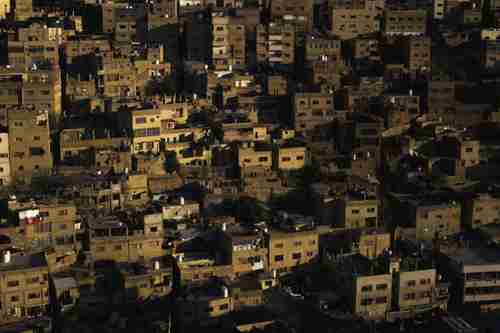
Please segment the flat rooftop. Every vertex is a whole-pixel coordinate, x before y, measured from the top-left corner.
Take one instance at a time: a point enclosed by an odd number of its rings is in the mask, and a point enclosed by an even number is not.
[[[481,265],[485,265],[500,264],[500,252],[495,248],[478,247],[476,248],[464,247],[460,247],[456,246],[458,247],[442,249],[442,252],[452,260],[458,263],[468,266]]]
[[[30,254],[11,254],[11,258],[9,263],[0,263],[0,272],[5,271],[11,271],[31,269],[35,268],[44,267],[48,267],[47,261],[43,252],[38,253]]]

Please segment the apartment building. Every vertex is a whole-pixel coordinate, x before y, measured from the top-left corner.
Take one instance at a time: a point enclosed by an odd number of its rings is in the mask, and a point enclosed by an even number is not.
[[[288,272],[295,268],[314,262],[318,258],[319,252],[319,244],[318,233],[314,230],[292,231],[281,229],[271,229],[267,237],[268,250],[269,256],[268,263],[268,267],[270,271],[276,270],[279,274]]]
[[[61,71],[56,67],[50,68],[39,68],[37,67],[27,72],[22,86],[22,104],[26,106],[41,110],[48,110],[49,120],[51,128],[57,126],[61,117],[62,107],[62,90]]]
[[[395,216],[404,216],[406,222],[401,222],[400,226],[403,227],[415,228],[416,238],[420,240],[431,240],[437,237],[443,237],[458,234],[461,230],[461,220],[462,210],[460,205],[456,201],[445,199],[437,199],[431,198],[426,200],[417,198],[396,198],[400,203],[395,205]]]
[[[224,257],[227,264],[232,266],[235,276],[239,277],[248,273],[267,270],[267,260],[268,252],[264,235],[260,232],[237,225],[227,226],[223,224],[220,236],[220,248],[221,252]]]
[[[8,132],[4,128],[4,132],[0,132],[0,186],[5,185],[9,185],[11,181],[10,161],[9,146],[9,137]]]
[[[309,0],[304,1],[302,0],[277,0],[275,1],[271,1],[270,7],[271,17],[272,20],[284,18],[285,19],[296,19],[302,22],[303,28],[305,32],[311,31],[313,27],[313,1]]]
[[[171,293],[173,286],[173,279],[172,262],[170,258],[165,257],[151,259],[143,263],[122,263],[118,265],[119,272],[121,279],[121,284],[120,288],[123,292],[123,301],[126,303],[131,303],[152,297],[164,297]]]
[[[18,70],[29,70],[34,64],[47,63],[54,67],[59,67],[59,49],[57,41],[45,40],[33,40],[31,41],[8,41],[7,45],[8,59],[9,65]]]
[[[498,62],[500,62],[500,41],[496,40],[487,40],[482,42],[482,49],[481,58],[483,67],[489,69],[498,67]]]
[[[346,68],[344,62],[342,61],[331,59],[325,56],[323,59],[310,61],[306,66],[307,72],[307,80],[313,84],[322,85],[323,91],[332,91],[336,88],[340,86],[342,74]]]
[[[131,229],[124,223],[114,218],[108,218],[101,221],[89,221],[84,248],[89,251],[94,261],[107,261],[112,260],[116,262],[135,262],[144,259],[150,259],[166,255],[166,251],[162,248],[163,242],[163,229],[159,229],[160,225],[155,223],[156,229],[150,230],[147,224],[147,220],[144,220],[145,225],[143,230],[135,230]]]
[[[188,289],[185,298],[180,298],[178,306],[178,313],[181,325],[184,327],[195,324],[203,327],[216,322],[223,316],[228,314],[234,310],[234,300],[227,286],[218,284],[212,285],[205,284],[200,286],[192,287]]]
[[[431,55],[431,37],[409,37],[406,44],[405,54],[406,58],[406,64],[410,72],[429,72],[431,69],[431,62],[432,64]]]
[[[271,96],[283,96],[288,94],[288,79],[281,75],[269,75],[266,77],[267,81],[266,83],[267,89],[267,94]]]
[[[347,298],[351,312],[362,317],[372,319],[384,319],[386,315],[391,309],[393,295],[392,291],[393,287],[393,280],[391,274],[388,274],[385,267],[376,265],[368,259],[359,255],[353,255],[342,259],[334,265],[340,270],[336,275],[335,279],[339,287],[339,292]]]
[[[308,34],[305,40],[305,57],[306,61],[310,61],[321,60],[325,55],[328,59],[337,60],[341,59],[341,40],[327,36],[320,35]]]
[[[96,80],[98,93],[110,97],[129,97],[136,96],[136,71],[128,55],[124,56],[110,52],[100,52],[97,56],[97,75]]]
[[[73,37],[68,40],[64,45],[64,52],[66,64],[70,65],[74,64],[75,68],[79,63],[79,58],[82,58],[86,56],[89,56],[97,52],[107,52],[111,51],[111,44],[109,40],[100,36],[91,35],[89,36],[85,35],[83,36]]]
[[[350,162],[350,170],[352,175],[364,178],[369,179],[376,176],[379,169],[379,162],[380,160],[379,155],[379,150],[378,146],[374,145],[362,145],[357,147],[352,150],[352,158]]]
[[[253,141],[254,143],[261,142],[265,142],[270,140],[270,127],[263,124],[255,124],[252,122],[245,122],[243,123],[226,123],[222,124],[223,136],[223,142],[227,143],[235,141],[238,142],[242,142]]]
[[[448,298],[447,285],[438,280],[436,271],[427,258],[412,258],[402,259],[395,257],[386,257],[382,259],[370,260],[359,255],[352,255],[338,260],[335,265],[339,271],[337,279],[341,293],[348,297],[351,311],[355,314],[368,319],[383,319],[391,321],[406,318],[411,318],[419,314],[429,312],[437,308],[446,309]]]
[[[477,247],[477,246],[468,247],[458,244],[450,244],[440,248],[444,267],[443,272],[444,276],[451,282],[450,297],[450,306],[459,306],[465,304],[474,304],[478,305],[482,308],[487,309],[490,305],[494,308],[496,303],[500,300],[499,286],[500,280],[500,259],[496,248]]]
[[[335,118],[335,113],[333,95],[326,93],[295,93],[293,99],[293,109],[292,118],[295,131],[303,133],[311,132],[315,130],[319,127],[325,126],[332,122]]]
[[[366,9],[353,9],[333,8],[330,15],[331,33],[342,40],[347,40],[380,31],[380,22],[377,13]]]
[[[378,227],[378,222],[379,210],[378,212],[379,202],[373,194],[350,192],[339,199],[336,203],[335,213],[336,220],[333,225],[347,229],[366,228]]]
[[[447,108],[452,107],[456,103],[455,96],[455,81],[433,79],[429,81],[428,88],[428,107],[430,113],[442,113]]]
[[[474,229],[490,224],[495,224],[500,222],[500,198],[490,194],[484,193],[480,194],[477,194],[465,199],[463,204],[462,225],[467,228]]]
[[[295,28],[293,25],[282,22],[271,22],[269,25],[259,24],[256,32],[257,36],[256,40],[257,54],[257,62],[262,63],[266,62],[272,65],[292,65],[295,61]]]
[[[386,9],[384,17],[384,33],[387,35],[426,35],[427,19],[427,14],[426,10],[418,9]]]
[[[273,164],[272,151],[272,146],[265,144],[260,144],[251,143],[247,144],[243,144],[240,148],[239,146],[237,153],[238,157],[238,165],[241,169],[250,168],[257,168],[271,169]]]
[[[271,170],[266,167],[253,167],[241,169],[240,181],[238,185],[239,190],[247,196],[251,197],[263,202],[267,202],[273,198],[273,196],[286,193],[287,189],[283,180],[278,173],[278,171]]]
[[[76,205],[71,202],[46,200],[40,200],[37,202],[33,200],[26,201],[16,200],[10,200],[8,203],[8,208],[16,217],[19,222],[19,226],[24,230],[22,243],[17,245],[30,250],[40,250],[50,248],[54,248],[58,252],[62,252],[74,249],[75,245]]]
[[[374,38],[357,38],[351,41],[351,52],[350,56],[354,59],[367,59],[373,61],[380,61],[381,57],[379,41]]]
[[[35,13],[34,9],[33,0],[16,0],[11,4],[13,5],[11,9],[13,11],[14,15],[16,21],[23,21],[28,19],[34,16],[36,16]]]
[[[235,17],[219,15],[215,12],[212,17],[212,62],[216,70],[226,70],[235,65],[246,65],[246,38],[245,25],[240,22],[240,20]]]
[[[162,204],[162,219],[168,221],[180,221],[187,220],[192,223],[198,221],[200,214],[200,205],[195,201],[187,200],[183,197],[179,197],[178,199],[171,202],[166,203]]]
[[[51,144],[49,124],[49,111],[19,109],[9,110],[8,123],[10,143],[10,164],[12,179],[15,182],[30,182],[33,177],[51,174],[53,164],[53,158],[51,150]]]
[[[480,160],[479,149],[480,151],[480,142],[467,137],[463,138],[449,137],[445,137],[440,141],[439,150],[439,155],[446,157],[451,157],[456,159],[460,161],[461,166],[466,168],[475,166],[479,164]]]
[[[285,144],[278,145],[274,147],[273,152],[273,159],[274,169],[283,171],[296,170],[304,168],[307,162],[307,148],[304,144],[298,143],[288,142],[283,143]]]
[[[40,315],[47,314],[49,309],[49,296],[48,265],[43,253],[28,254],[24,255],[16,254],[7,251],[2,254],[2,260],[0,264],[0,300],[2,304],[0,311],[0,323],[6,323],[23,320]]]

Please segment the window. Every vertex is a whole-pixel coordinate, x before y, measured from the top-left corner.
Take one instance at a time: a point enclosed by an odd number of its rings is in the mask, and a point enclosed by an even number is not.
[[[289,157],[282,157],[281,160],[283,162],[288,162],[292,159]]]
[[[275,248],[283,248],[283,243],[277,243],[279,244],[275,244]]]
[[[276,262],[280,262],[284,260],[284,256],[282,255],[278,255],[274,257],[274,261]]]
[[[302,246],[302,242],[300,241],[295,241],[294,244],[295,247],[298,247]]]
[[[377,284],[376,286],[376,290],[386,290],[388,286],[386,285],[388,284]]]
[[[407,281],[407,286],[410,287],[414,287],[416,285],[416,281],[414,280],[409,280],[411,281]]]
[[[310,240],[309,243],[309,245],[315,245],[316,244],[316,240]]]
[[[66,209],[62,210],[59,210],[58,213],[59,216],[63,216],[68,215],[68,210]]]
[[[23,140],[23,138],[17,137],[15,139],[16,142],[22,142]]]
[[[35,141],[40,141],[40,137],[38,136],[34,136],[33,139]]]
[[[377,297],[375,300],[375,303],[378,304],[383,304],[387,303],[387,297],[385,296],[381,297]]]
[[[259,162],[267,162],[268,161],[268,157],[259,157]]]
[[[367,208],[367,212],[370,213],[374,213],[375,212],[375,208],[371,207],[373,208]]]
[[[146,117],[138,117],[135,119],[135,123],[138,124],[145,124],[146,122]]]
[[[300,260],[301,258],[301,253],[293,253],[292,255],[292,259],[295,260]]]
[[[372,285],[365,285],[367,286],[363,286],[361,289],[362,292],[371,292],[372,290]]]
[[[298,156],[297,155],[296,160],[304,160],[304,156]]]
[[[409,294],[405,294],[404,297],[405,300],[415,300],[416,298],[416,294],[414,293],[407,293]]]
[[[15,280],[16,281],[8,281],[7,283],[7,287],[9,288],[13,288],[19,286],[19,281]]]
[[[373,300],[368,298],[366,299],[362,299],[361,304],[362,305],[364,306],[369,305],[373,303]]]
[[[30,155],[33,156],[40,156],[44,155],[45,152],[43,148],[39,147],[30,147]]]
[[[38,283],[40,279],[38,278],[40,277],[33,277],[28,279],[27,279],[26,283],[29,284],[33,284]]]
[[[421,285],[426,285],[431,283],[431,279],[429,278],[425,279],[421,279],[420,282]]]
[[[29,293],[28,295],[28,299],[35,299],[40,298],[40,294],[38,293]]]
[[[229,304],[225,303],[227,304],[223,304],[219,306],[219,308],[221,311],[224,310],[228,310],[229,308]]]
[[[354,214],[358,214],[361,212],[357,209],[354,209],[350,211],[352,212],[350,213]]]
[[[314,253],[310,251],[306,253],[307,257],[311,257],[315,254]]]

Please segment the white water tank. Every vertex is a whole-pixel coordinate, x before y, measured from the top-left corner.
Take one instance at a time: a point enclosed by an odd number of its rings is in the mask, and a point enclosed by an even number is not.
[[[160,263],[159,261],[155,261],[154,264],[154,269],[155,271],[159,271],[160,269]]]
[[[3,257],[3,263],[6,264],[7,264],[11,262],[11,254],[9,250],[8,250],[4,252]]]
[[[222,290],[223,296],[224,298],[228,298],[229,296],[229,290],[226,286],[222,286]]]
[[[184,205],[185,204],[185,200],[184,197],[180,197],[180,205]]]
[[[226,231],[227,229],[227,225],[224,221],[224,223],[222,223],[222,231]]]

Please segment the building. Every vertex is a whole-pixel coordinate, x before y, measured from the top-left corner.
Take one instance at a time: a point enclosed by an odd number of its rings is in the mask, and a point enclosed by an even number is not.
[[[0,132],[0,185],[9,185],[11,181],[10,161],[9,142],[9,138],[8,131]]]
[[[165,257],[161,258],[154,258],[143,263],[120,263],[118,267],[122,285],[120,286],[123,293],[123,301],[126,303],[134,302],[154,297],[163,297],[168,295],[172,291],[173,285],[173,263],[170,258]]]
[[[409,37],[407,41],[406,48],[406,54],[407,64],[408,70],[413,73],[418,72],[430,72],[431,68],[431,37]]]
[[[143,230],[134,230],[130,228],[124,223],[112,217],[99,221],[89,221],[86,233],[86,240],[83,248],[90,252],[91,258],[96,261],[135,262],[144,259],[150,259],[164,256],[166,253],[162,247],[164,238],[162,224],[154,223],[155,229],[149,228],[147,220],[144,220],[145,225]]]
[[[218,15],[218,13],[213,13],[212,18],[212,63],[217,70],[226,70],[231,68],[235,65],[246,65],[246,39],[245,26],[236,17]]]
[[[200,214],[200,206],[197,202],[185,200],[185,197],[181,197],[176,200],[171,202],[166,203],[162,203],[162,220],[167,221],[189,221],[190,223],[197,222],[199,218]]]
[[[180,322],[183,327],[196,324],[198,326],[207,326],[218,321],[223,316],[228,314],[234,310],[234,299],[230,292],[228,287],[224,285],[212,285],[205,284],[203,285],[189,288],[186,292],[186,296],[180,298],[178,306],[178,313]]]
[[[320,35],[308,34],[305,40],[305,57],[306,61],[321,60],[325,55],[329,59],[336,60],[340,60],[342,55],[341,54],[342,51],[341,46],[341,40],[338,39]]]
[[[0,312],[0,323],[5,323],[24,320],[30,317],[34,317],[48,313],[49,299],[49,287],[48,266],[43,253],[27,254],[26,255],[14,254],[7,251],[2,254],[2,260],[0,263],[0,298],[2,305]]]
[[[339,227],[348,229],[365,228],[372,228],[378,226],[379,211],[378,210],[379,202],[374,195],[367,192],[365,193],[359,193],[351,192],[338,200],[336,203],[336,215],[335,213],[336,220],[333,224]]]
[[[48,200],[50,199],[36,201],[32,200],[19,200],[9,200],[8,205],[9,209],[19,221],[19,226],[24,230],[22,241],[16,245],[29,250],[41,250],[51,248],[55,249],[59,253],[64,253],[75,249],[76,243],[75,239],[76,223],[76,207],[74,203],[67,201]]]
[[[33,177],[39,176],[48,175],[52,172],[53,162],[49,124],[49,112],[40,110],[13,109],[9,111],[8,115],[10,146],[10,164],[12,180],[15,182],[24,182],[29,183]]]
[[[266,62],[272,65],[292,65],[295,61],[295,28],[293,25],[282,22],[272,22],[268,25],[261,24],[257,26],[257,38],[256,42],[257,48],[257,62],[262,63]]]
[[[353,9],[333,8],[330,15],[331,33],[341,40],[347,40],[368,34],[375,33],[380,31],[380,21],[377,13],[366,9]]]
[[[251,144],[244,145],[238,148],[237,154],[238,156],[238,165],[241,169],[252,168],[258,168],[271,169],[273,164],[272,151],[272,146],[265,144]]]
[[[500,198],[489,194],[477,194],[465,199],[463,206],[462,222],[463,226],[472,229],[479,228],[484,225],[500,223]]]
[[[277,0],[275,1],[271,1],[270,7],[271,17],[272,20],[281,19],[296,19],[301,22],[304,31],[311,31],[313,28],[313,1],[309,0],[304,1],[302,0]]]
[[[398,220],[400,221],[399,225],[404,228],[414,228],[417,240],[432,240],[438,237],[444,237],[457,234],[461,231],[461,220],[462,210],[460,204],[454,200],[434,198],[422,199],[418,198],[396,198],[400,203],[395,206],[395,216],[405,217]]]
[[[268,250],[266,244],[264,236],[261,232],[256,232],[251,229],[236,225],[225,226],[224,224],[220,233],[220,246],[221,252],[228,264],[232,266],[235,276],[239,277],[245,274],[258,271],[267,271]]]
[[[426,10],[416,9],[389,9],[385,11],[384,22],[384,33],[388,35],[426,35],[427,19],[427,14]]]
[[[475,304],[486,309],[491,306],[495,309],[495,305],[499,300],[498,285],[500,270],[500,259],[496,248],[487,248],[474,246],[470,247],[462,246],[458,244],[451,244],[448,246],[443,246],[440,248],[444,268],[443,273],[451,284],[450,295],[450,306],[458,306],[466,304]]]
[[[481,58],[483,66],[488,69],[495,68],[499,65],[496,64],[500,61],[500,41],[496,40],[486,40],[482,42],[482,51]]]
[[[307,134],[312,132],[321,127],[326,126],[335,119],[335,114],[333,95],[326,93],[295,93],[293,99],[293,111],[292,118],[295,131]]]
[[[308,160],[308,155],[307,148],[304,143],[288,141],[280,145],[275,146],[273,150],[273,161],[274,169],[283,171],[296,170],[304,168]]]
[[[292,271],[292,269],[301,267],[317,260],[319,253],[319,245],[318,234],[316,230],[293,231],[278,229],[271,229],[267,237],[269,259],[268,259],[270,271],[276,270],[280,274]]]

